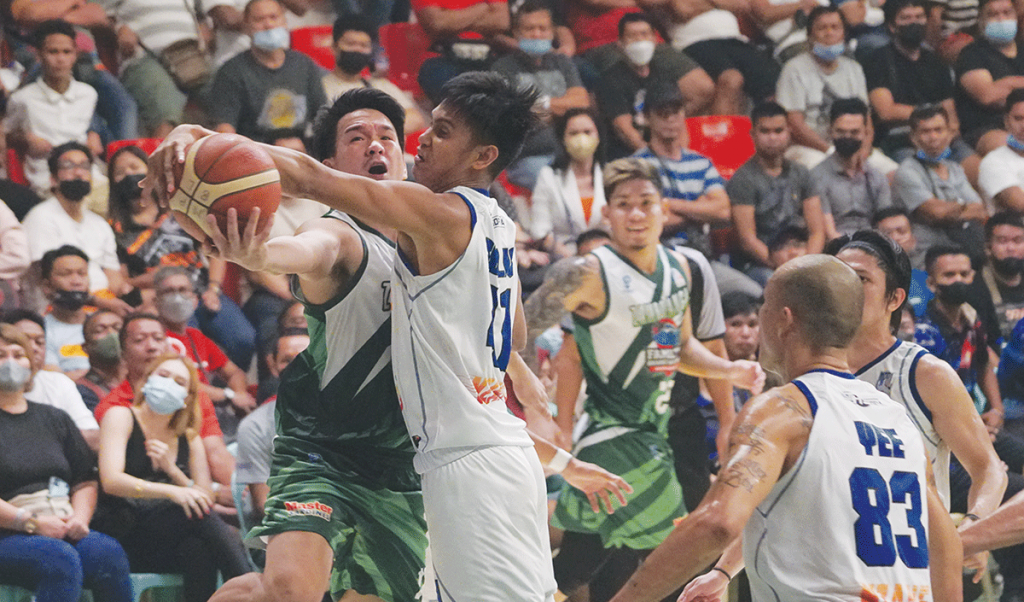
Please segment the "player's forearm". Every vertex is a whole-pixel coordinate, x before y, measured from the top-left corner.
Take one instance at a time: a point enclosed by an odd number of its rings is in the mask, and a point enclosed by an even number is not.
[[[968,495],[968,512],[982,518],[989,516],[1000,506],[1008,481],[1008,477],[1000,462],[993,452],[991,461],[987,462],[982,471],[974,471],[968,470],[972,480]]]
[[[669,207],[672,212],[689,221],[695,221],[707,223],[721,221],[731,221],[730,203],[723,190],[719,189],[700,196],[697,200],[669,199]]]
[[[970,525],[960,533],[964,554],[969,555],[987,550],[996,549],[1024,542],[1024,493],[1019,493],[989,516],[976,523]]]
[[[680,351],[679,371],[692,376],[709,379],[731,379],[734,367],[733,363],[712,353],[692,335],[683,345]]]
[[[964,552],[957,532],[936,493],[933,487],[928,486],[929,563],[933,594],[935,602],[963,602],[962,567]]]
[[[266,263],[261,271],[277,275],[286,275],[290,274],[303,275],[309,275],[321,269],[323,263],[322,256],[317,248],[308,244],[299,236],[283,236],[266,241]]]

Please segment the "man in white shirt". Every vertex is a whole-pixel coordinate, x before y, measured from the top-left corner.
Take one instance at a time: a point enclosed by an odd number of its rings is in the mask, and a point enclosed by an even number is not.
[[[70,141],[86,143],[94,154],[101,152],[103,147],[98,133],[88,131],[97,101],[97,94],[93,87],[73,79],[72,70],[77,57],[74,28],[62,19],[43,22],[36,31],[36,46],[39,52],[42,74],[37,80],[13,92],[10,97],[4,130],[12,144],[25,149],[25,174],[35,192],[44,197],[48,194],[51,184],[46,162],[54,146]]]
[[[1006,144],[997,148],[984,157],[980,164],[978,183],[984,201],[989,212],[993,213],[1000,210],[1024,211],[1024,89],[1019,88],[1012,91],[1007,97],[1004,113],[1004,125],[1008,135]]]

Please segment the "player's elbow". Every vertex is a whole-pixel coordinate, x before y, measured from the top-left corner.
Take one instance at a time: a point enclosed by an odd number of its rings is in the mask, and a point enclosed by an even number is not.
[[[734,514],[729,512],[713,503],[710,507],[700,507],[691,515],[691,519],[695,522],[694,526],[699,535],[693,540],[705,541],[716,550],[722,550],[733,541],[741,536],[746,522]]]

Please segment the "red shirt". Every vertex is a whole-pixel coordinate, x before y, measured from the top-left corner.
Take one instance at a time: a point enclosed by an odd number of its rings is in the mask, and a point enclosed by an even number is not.
[[[567,7],[566,20],[570,27],[575,38],[578,55],[593,48],[618,41],[618,23],[625,14],[643,12],[638,8],[627,8],[597,9],[582,5],[582,0],[570,0]]]
[[[197,329],[187,326],[183,335],[167,330],[167,334],[171,341],[171,345],[176,352],[186,355],[197,365],[201,382],[209,385],[208,373],[217,371],[228,363],[228,358],[216,344]]]
[[[478,4],[485,4],[496,3],[492,1],[476,0],[411,0],[411,7],[414,12],[418,12],[427,7],[438,7],[447,10],[462,10]],[[471,30],[467,30],[458,34],[457,38],[466,40],[471,39],[482,39],[481,35]],[[497,3],[505,4],[504,0]]]
[[[125,380],[108,395],[100,401],[94,412],[96,420],[101,423],[104,415],[109,408],[118,406],[123,407],[131,407],[135,394],[129,381]],[[213,436],[224,436],[218,422],[213,404],[209,397],[201,391],[197,394],[202,420],[199,433],[202,438]]]

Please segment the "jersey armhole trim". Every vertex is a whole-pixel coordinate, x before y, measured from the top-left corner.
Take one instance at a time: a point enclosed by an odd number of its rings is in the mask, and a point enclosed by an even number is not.
[[[453,190],[452,192],[460,197],[466,204],[470,210],[471,218],[470,228],[471,232],[474,230],[477,222],[477,214],[474,205],[470,202],[468,198],[460,192]],[[481,192],[479,189],[477,192]],[[481,194],[487,194],[486,192]]]
[[[321,304],[312,304],[307,302],[301,291],[298,276],[294,276],[294,287],[293,294],[305,307],[305,311],[321,316],[345,299],[349,293],[355,289],[367,269],[370,252],[366,241],[362,233],[353,228],[360,240],[363,253],[361,264],[348,280],[343,288],[332,298]],[[346,223],[350,228],[352,225]]]
[[[807,400],[811,411],[812,417],[815,416],[818,409],[818,404],[814,396],[806,385],[802,382],[798,380],[794,380],[793,383],[803,394]]]
[[[929,422],[933,421],[932,413],[923,401],[919,393],[916,383],[916,370],[919,361],[923,356],[927,354],[927,351],[920,351],[912,361],[909,372],[909,384],[911,393],[914,400],[923,414],[927,418]]]
[[[855,372],[855,376],[859,376],[867,371],[885,359],[901,345],[902,341],[898,339],[887,350]]]

